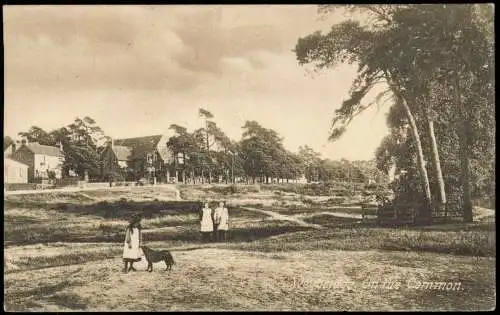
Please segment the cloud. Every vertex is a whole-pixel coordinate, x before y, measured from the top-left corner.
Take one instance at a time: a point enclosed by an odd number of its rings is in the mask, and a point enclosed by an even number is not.
[[[133,26],[133,10],[127,10],[123,7],[92,6],[6,6],[4,12],[6,34],[10,36],[22,35],[36,41],[38,36],[45,35],[49,37],[58,45],[67,45],[77,37],[83,37],[93,44],[104,43],[111,45],[124,45],[137,35],[136,30]]]
[[[12,86],[42,86],[55,89],[164,89],[174,91],[190,90],[198,86],[218,79],[223,71],[227,71],[227,60],[234,58],[246,59],[250,66],[246,71],[263,69],[271,65],[267,62],[270,56],[289,52],[297,38],[297,21],[301,21],[300,28],[307,32],[316,22],[315,6],[104,6],[7,6],[4,14],[6,81]]]
[[[79,115],[87,115],[96,119],[101,126],[113,136],[137,136],[155,133],[173,123],[183,123],[193,128],[198,124],[197,111],[200,106],[205,106],[215,114],[217,123],[233,138],[238,139],[245,120],[257,120],[265,126],[281,133],[290,150],[306,143],[320,150],[328,136],[328,128],[334,111],[346,96],[356,69],[342,67],[314,77],[308,76],[305,67],[300,67],[292,50],[298,38],[332,25],[332,20],[318,21],[317,6],[260,5],[256,6],[166,6],[4,6],[5,132],[14,135],[34,124],[50,129],[66,124]],[[372,128],[385,133],[383,116],[377,124],[360,118],[341,141],[329,147],[330,156],[357,154],[351,144],[364,138],[369,145],[359,148],[367,155],[372,155],[373,147],[378,144],[378,135]],[[371,130],[367,133],[361,133],[365,126]],[[373,140],[366,139],[372,134]]]
[[[203,79],[191,71],[181,68],[172,56],[185,53],[186,49],[178,36],[168,28],[168,24],[156,19],[151,21],[142,15],[146,10],[140,7],[134,10],[128,7],[108,8],[90,7],[78,8],[71,7],[66,11],[59,8],[22,6],[24,7],[8,7],[5,16],[5,57],[6,81],[9,86],[35,86],[56,89],[153,89],[184,90],[193,88]]]
[[[178,22],[173,28],[187,48],[187,53],[177,54],[176,59],[183,68],[192,70],[217,74],[222,70],[220,61],[224,58],[246,58],[251,62],[252,66],[258,68],[266,65],[259,58],[259,54],[279,54],[290,51],[293,47],[297,38],[297,25],[303,27],[307,33],[311,26],[317,24],[315,6],[232,6],[226,9],[219,6],[208,6],[207,8],[193,9],[190,14],[180,15]]]
[[[220,12],[216,11],[209,11],[202,14],[185,18],[175,29],[183,43],[187,48],[187,53],[177,54],[175,57],[181,66],[189,70],[214,73],[218,73],[221,69],[220,61],[224,58],[245,57],[255,51],[260,50],[275,52],[281,52],[283,49],[283,44],[277,30],[268,25],[236,25],[225,27],[221,22]]]

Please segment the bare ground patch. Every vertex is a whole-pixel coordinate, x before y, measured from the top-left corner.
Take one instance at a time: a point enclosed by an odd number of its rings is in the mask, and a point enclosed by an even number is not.
[[[6,275],[6,295],[7,309],[28,310],[49,310],[62,311],[76,309],[91,311],[123,310],[132,311],[213,310],[420,310],[471,310],[490,309],[494,304],[494,259],[479,259],[430,254],[365,251],[350,252],[342,251],[304,251],[289,253],[251,253],[239,251],[208,248],[174,253],[176,264],[171,273],[163,271],[164,266],[158,262],[153,273],[145,273],[145,262],[137,263],[138,272],[125,274],[120,272],[122,265],[120,259],[114,259],[80,265],[29,271]],[[409,279],[415,282],[438,281],[461,281],[463,290],[442,292],[431,289],[418,289],[408,283]],[[381,286],[377,287],[372,283],[384,283],[389,279],[403,283],[399,289]],[[31,305],[24,304],[29,300]]]

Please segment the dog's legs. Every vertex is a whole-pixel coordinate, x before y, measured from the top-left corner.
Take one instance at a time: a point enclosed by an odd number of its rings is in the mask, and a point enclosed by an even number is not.
[[[164,260],[166,265],[166,269],[164,270],[168,271],[171,270],[171,265],[168,260],[169,259],[166,259]]]
[[[153,266],[152,262],[149,262],[148,266],[149,270],[149,272],[152,272],[153,270]]]
[[[130,261],[130,266],[128,270],[129,271],[137,271],[133,266],[133,261]]]

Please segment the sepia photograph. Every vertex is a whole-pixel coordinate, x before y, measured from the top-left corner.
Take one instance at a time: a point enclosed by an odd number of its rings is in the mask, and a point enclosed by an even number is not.
[[[496,309],[495,148],[495,78],[494,3],[490,3],[436,4],[172,5],[3,5],[4,97],[4,226],[4,312],[330,311],[487,311]]]

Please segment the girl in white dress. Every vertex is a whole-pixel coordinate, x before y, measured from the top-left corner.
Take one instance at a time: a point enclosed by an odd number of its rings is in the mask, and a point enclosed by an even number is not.
[[[205,203],[203,208],[201,210],[200,231],[202,235],[202,240],[206,242],[211,240],[211,234],[213,230],[212,209],[210,208],[208,203]]]
[[[124,244],[123,255],[124,267],[123,272],[132,271],[136,271],[132,264],[141,260],[142,252],[141,254],[140,246],[142,243],[141,227],[140,224],[141,219],[139,215],[135,215],[129,220],[129,224],[126,230],[126,235]]]
[[[217,239],[226,241],[227,239],[228,223],[229,220],[228,215],[228,210],[225,206],[224,202],[220,202],[219,207],[215,209],[214,218],[214,220],[217,226]]]

